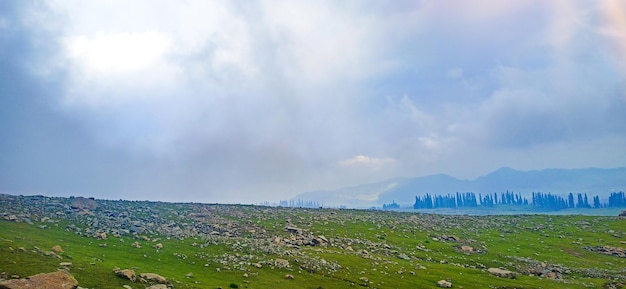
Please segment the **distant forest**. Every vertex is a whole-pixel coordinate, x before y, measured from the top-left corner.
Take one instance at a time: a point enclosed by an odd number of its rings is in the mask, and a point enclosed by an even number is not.
[[[265,206],[275,206],[286,207],[307,208],[319,208],[324,207],[326,206],[322,203],[315,201],[308,201],[297,199],[299,200],[281,200],[278,204],[274,203],[264,202],[260,203],[260,205]]]
[[[597,195],[592,198],[591,202],[586,194],[577,194],[569,193],[566,198],[549,193],[533,192],[531,201],[525,198],[520,194],[507,191],[500,194],[494,193],[484,195],[471,192],[451,194],[444,195],[430,194],[415,197],[414,209],[430,209],[445,208],[476,207],[480,206],[487,207],[492,207],[496,205],[509,205],[532,206],[542,210],[560,210],[570,208],[595,208],[618,207],[626,207],[626,196],[623,191],[611,193],[606,203],[602,203]],[[399,207],[395,202],[383,205],[383,209],[394,209]]]

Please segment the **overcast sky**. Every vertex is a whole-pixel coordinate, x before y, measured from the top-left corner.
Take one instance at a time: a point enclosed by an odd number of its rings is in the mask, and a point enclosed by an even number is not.
[[[569,0],[393,1],[160,1],[0,0],[0,192],[16,194],[79,195],[97,198],[235,203],[255,203],[289,198],[300,192],[362,184],[399,176],[413,177],[441,173],[472,179],[503,166],[524,170],[549,168],[618,167],[626,166],[626,2],[619,0],[577,1]]]

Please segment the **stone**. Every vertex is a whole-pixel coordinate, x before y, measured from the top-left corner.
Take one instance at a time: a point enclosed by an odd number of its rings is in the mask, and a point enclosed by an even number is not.
[[[124,269],[122,270],[118,268],[114,268],[113,271],[118,277],[126,278],[127,279],[133,282],[137,281],[136,280],[136,274],[134,270],[128,269]]]
[[[444,280],[439,280],[437,283],[438,286],[442,288],[450,288],[452,287],[452,283],[448,281]]]
[[[506,270],[499,268],[490,268],[489,267],[488,272],[495,276],[502,278],[506,278],[513,279],[516,277],[516,273],[508,270]]]
[[[59,271],[51,273],[44,273],[31,276],[25,279],[13,279],[0,282],[0,288],[5,289],[21,289],[30,288],[37,289],[35,288],[58,289],[74,289],[78,287],[78,281],[69,273],[65,271]]]
[[[285,279],[291,280],[294,279],[294,276],[290,274],[286,274],[288,275],[285,275]]]
[[[102,240],[106,240],[107,238],[107,234],[105,232],[101,232],[103,233],[97,234],[97,239]]]
[[[474,253],[474,251],[475,251],[473,247],[465,245],[463,245],[462,244],[461,249],[464,253]]]
[[[163,284],[158,284],[154,285],[151,286],[145,288],[147,289],[168,289],[167,285]]]
[[[152,247],[158,250],[162,249],[163,248],[163,244],[161,243],[159,243],[155,245]]]
[[[401,255],[400,253],[397,257],[403,260],[410,260],[411,258],[407,255],[403,253]]]
[[[622,217],[626,217],[626,210],[624,210],[620,212],[618,216]]]
[[[558,275],[554,272],[551,271],[543,275],[541,276],[544,276],[545,278],[552,279],[557,279]]]
[[[58,264],[62,267],[71,267],[73,264],[70,262],[62,262]]]
[[[277,258],[276,260],[275,258],[275,266],[279,268],[288,268],[289,266],[289,261],[284,259]]]
[[[62,253],[64,252],[61,246],[60,245],[56,245],[52,247],[51,250],[56,253]]]
[[[160,275],[153,273],[144,273],[140,274],[140,276],[148,281],[151,281],[162,284],[167,284],[169,283],[167,279],[164,277]]]
[[[286,228],[285,226],[285,230],[290,233],[296,234],[300,234],[305,230],[295,227],[291,226],[287,226]]]
[[[91,198],[77,197],[72,199],[71,206],[72,208],[82,210],[95,210],[98,206],[97,202],[93,199]]]

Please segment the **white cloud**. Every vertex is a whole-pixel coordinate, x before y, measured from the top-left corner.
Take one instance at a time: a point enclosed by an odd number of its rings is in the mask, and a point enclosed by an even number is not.
[[[351,158],[339,161],[337,164],[341,167],[370,167],[379,168],[388,165],[392,165],[396,163],[396,160],[392,158],[379,158],[371,157],[363,155],[358,155]]]
[[[139,33],[125,33],[107,34],[100,32],[96,33],[95,37],[91,38],[84,36],[75,36],[68,40],[67,47],[71,59],[79,65],[83,65],[85,70],[83,73],[117,73],[135,70],[143,68],[161,60],[164,56],[168,49],[169,41],[164,35],[153,31]]]

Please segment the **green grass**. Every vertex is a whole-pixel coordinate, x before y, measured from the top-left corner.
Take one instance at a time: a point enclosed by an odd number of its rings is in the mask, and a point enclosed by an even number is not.
[[[175,288],[373,288],[437,288],[436,282],[442,279],[452,281],[454,288],[600,288],[613,279],[625,284],[626,259],[586,251],[585,246],[603,246],[626,247],[626,220],[615,217],[532,215],[471,217],[373,211],[263,208],[248,206],[234,206],[227,210],[220,209],[223,219],[243,226],[251,223],[266,230],[267,239],[256,240],[250,233],[234,238],[188,237],[181,240],[165,236],[149,235],[149,242],[128,236],[98,240],[78,235],[65,229],[66,221],[48,225],[46,229],[39,229],[39,223],[30,224],[0,221],[0,271],[23,277],[58,270],[60,262],[73,262],[70,272],[84,288],[120,288],[123,284],[141,289],[143,285],[116,277],[111,270],[115,267],[134,269],[137,273],[154,272],[171,280]],[[332,241],[329,246],[302,247],[298,249],[281,247],[274,252],[267,251],[273,236],[290,237],[284,229],[288,218],[294,226],[308,230],[315,235],[323,235]],[[533,262],[566,267],[571,271],[560,280],[524,275],[512,280],[494,277],[485,271],[490,267],[503,267],[517,272]],[[192,212],[194,208],[179,204],[154,203],[152,207],[164,206],[161,210],[168,220],[184,222],[190,221],[171,214],[172,210]],[[289,259],[291,268],[272,268],[274,258]],[[56,244],[63,248],[62,259],[45,255]],[[475,254],[461,253],[460,244],[469,245],[483,252]],[[462,239],[461,243],[444,241],[442,237],[454,235]],[[157,243],[163,243],[161,251],[152,247]],[[253,266],[256,262],[263,263],[262,269]],[[285,279],[286,274],[294,275],[294,280]],[[139,241],[141,248],[130,246]],[[353,250],[344,249],[349,245]]]

